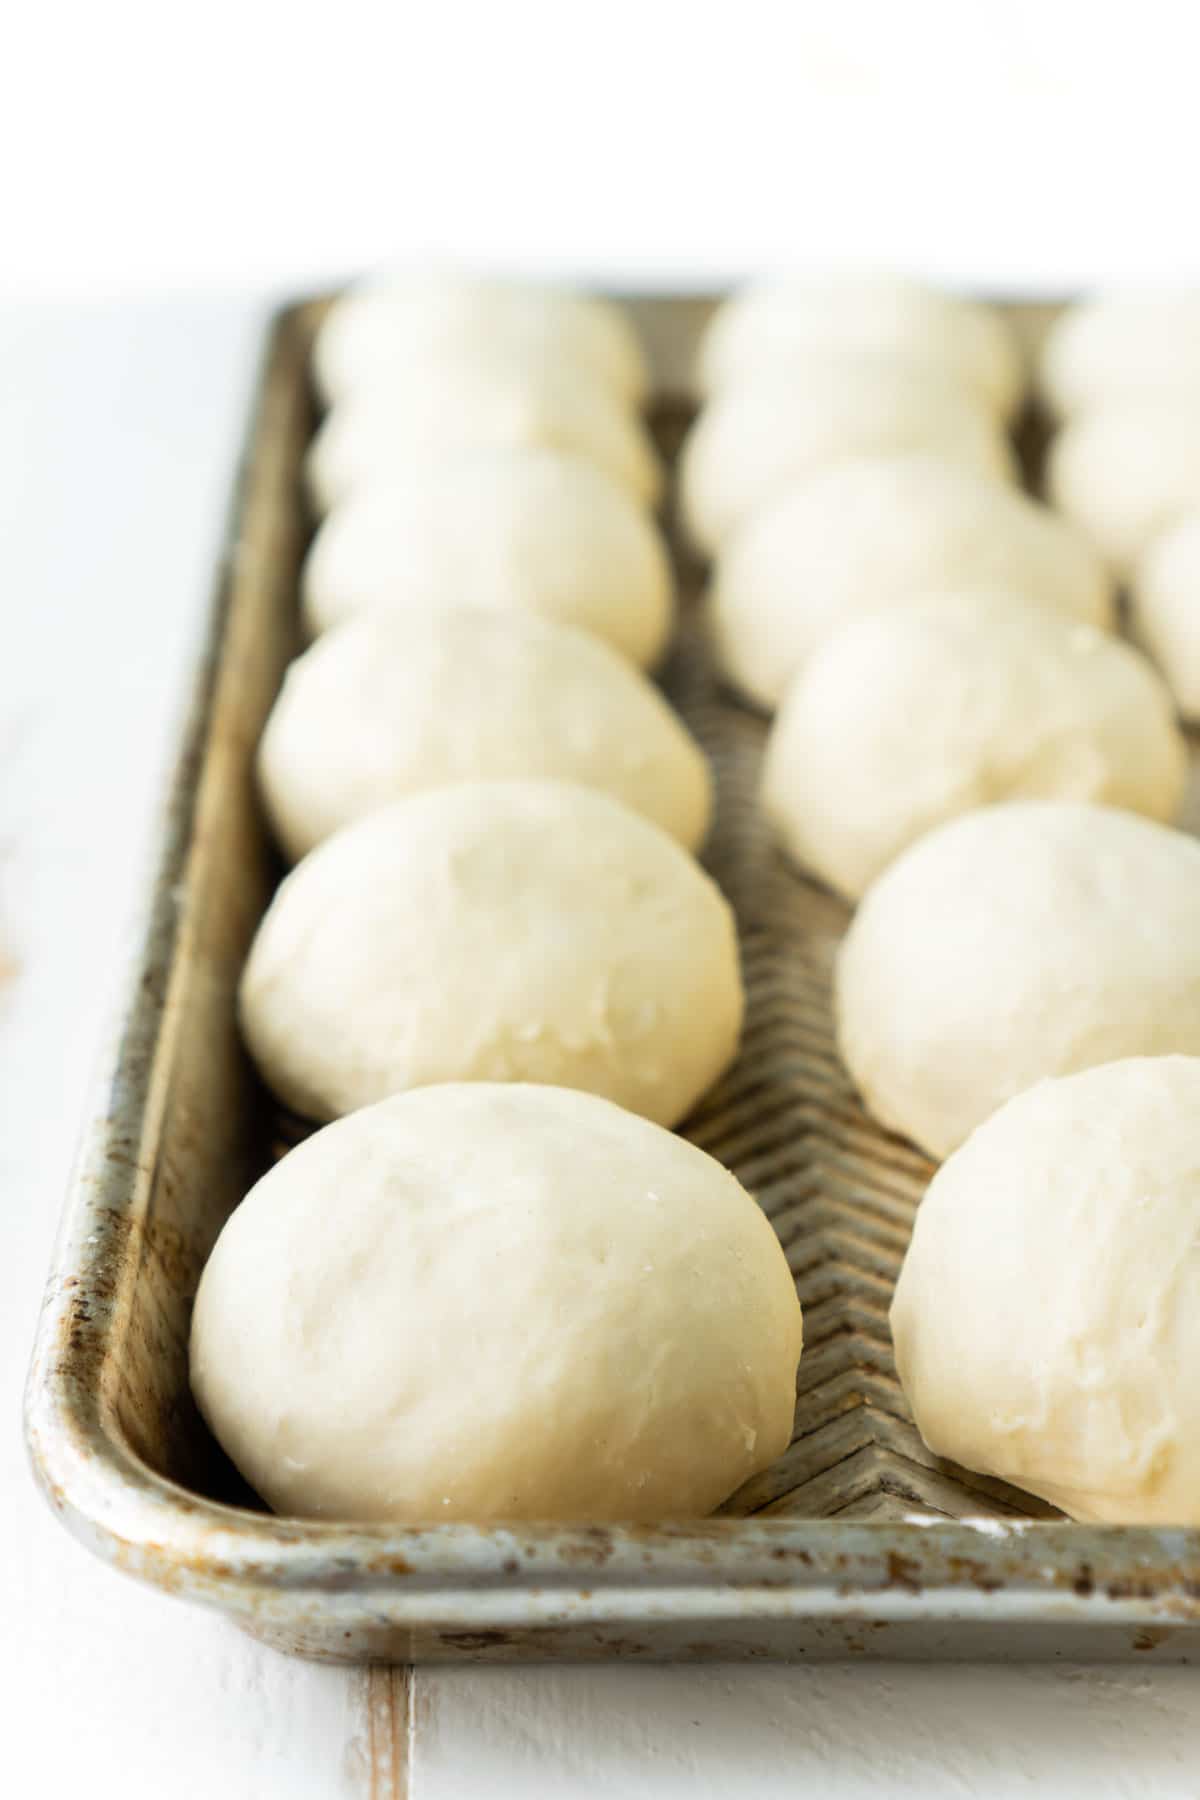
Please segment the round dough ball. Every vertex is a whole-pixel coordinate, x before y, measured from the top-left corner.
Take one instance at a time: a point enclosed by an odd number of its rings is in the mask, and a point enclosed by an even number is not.
[[[397,484],[428,463],[430,455],[453,450],[510,449],[545,446],[575,453],[596,464],[645,505],[656,505],[662,488],[662,468],[644,422],[623,409],[588,373],[544,366],[537,374],[485,359],[423,362],[403,387],[366,389],[335,405],[315,434],[305,464],[306,483],[315,511],[323,514],[362,489]]]
[[[474,452],[429,460],[406,471],[396,482],[356,495],[330,513],[316,534],[301,577],[304,625],[314,635],[363,608],[389,608],[404,612],[440,610],[463,604],[531,611],[580,627],[604,639],[641,667],[653,665],[664,651],[672,622],[672,578],[665,547],[655,525],[624,488],[582,458],[551,450]]]
[[[1012,590],[1068,618],[1111,629],[1115,621],[1112,582],[1096,550],[1079,532],[1027,496],[934,456],[856,458],[815,474],[757,514],[727,542],[713,575],[708,618],[716,659],[729,680],[749,699],[767,708],[775,706],[803,662],[831,631],[858,613],[912,602],[934,591]]]
[[[704,335],[698,357],[699,386],[707,394],[746,380],[783,371],[793,358],[844,352],[888,354],[949,378],[975,393],[1001,420],[1013,417],[1024,399],[1025,369],[1017,340],[1001,314],[990,308],[898,276],[848,273],[838,276],[778,279],[749,287],[717,309]]]
[[[1102,296],[1065,310],[1045,334],[1038,362],[1037,382],[1040,399],[1054,416],[1066,416],[1106,401],[1161,399],[1176,402],[1181,391],[1190,390],[1200,402],[1200,293],[1146,291]]]
[[[898,1372],[920,1433],[934,1452],[1038,1494],[1080,1521],[1200,1525],[1200,1386],[1195,1377],[1200,1328],[1200,1263],[1195,1250],[1200,1188],[1194,1124],[1200,1113],[1200,1062],[1189,1056],[1122,1060],[1039,1085],[1016,1097],[986,1122],[936,1175],[921,1206],[890,1312]]]
[[[563,782],[529,780],[470,784],[411,796],[347,827],[316,848],[282,883],[258,930],[242,978],[240,1005],[245,1039],[268,1084],[291,1109],[324,1121],[405,1089],[453,1080],[539,1081],[596,1092],[667,1126],[683,1117],[730,1063],[737,1048],[743,1005],[734,919],[720,892],[687,853],[666,834],[606,794]]]
[[[294,862],[337,829],[410,793],[479,780],[546,776],[608,791],[694,851],[705,836],[711,809],[711,784],[706,758],[657,689],[598,639],[534,615],[463,608],[426,615],[364,614],[322,637],[290,668],[259,745],[258,774],[268,816],[285,854]]]
[[[692,540],[705,551],[715,551],[755,512],[822,470],[847,458],[918,451],[940,455],[999,482],[1011,479],[1016,469],[1010,444],[980,403],[961,387],[893,359],[875,356],[827,358],[810,366],[803,384],[792,388],[773,377],[754,378],[722,391],[705,407],[685,442],[680,465],[680,491],[684,522]]]
[[[628,311],[608,301],[561,289],[444,272],[384,278],[355,287],[331,304],[317,332],[313,352],[314,372],[320,394],[330,403],[362,390],[408,380],[431,356],[486,357],[528,368],[538,363],[589,368],[624,404],[639,405],[650,388],[647,362]]]
[[[1012,595],[940,596],[922,605],[859,617],[832,635],[810,658],[786,698],[768,742],[762,800],[790,855],[848,898],[857,898],[910,843],[948,819],[993,802],[1025,798],[1055,798],[1102,802],[1166,821],[1178,811],[1187,775],[1187,753],[1164,685],[1140,653],[1089,626],[1064,620]]]
[[[1132,1055],[1200,1052],[1200,843],[1178,831],[1116,809],[1064,801],[1028,801],[985,807],[940,826],[906,850],[868,891],[842,943],[836,970],[835,1005],[840,1051],[871,1112],[935,1157],[944,1157],[1006,1100],[1043,1079]]]
[[[245,1478],[281,1514],[406,1522],[515,1520],[650,1521],[701,1517],[785,1451],[791,1436],[802,1321],[791,1273],[768,1220],[733,1176],[697,1147],[598,1098],[551,1087],[454,1083],[392,1098],[328,1127],[298,1147],[260,1181],[226,1224],[199,1284],[191,1335],[191,1383],[204,1417]]]
[[[1186,515],[1149,544],[1136,564],[1132,584],[1132,631],[1157,662],[1185,720],[1200,721],[1200,511]]]
[[[1088,534],[1114,569],[1125,575],[1148,542],[1184,512],[1200,508],[1200,405],[1190,409],[1177,401],[1104,403],[1072,419],[1051,443],[1046,472],[1047,491],[1054,504]]]

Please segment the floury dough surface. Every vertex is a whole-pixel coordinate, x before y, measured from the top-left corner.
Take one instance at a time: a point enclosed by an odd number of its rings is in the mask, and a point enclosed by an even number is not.
[[[776,279],[751,285],[718,308],[705,334],[697,360],[700,391],[711,394],[761,374],[786,376],[790,364],[816,356],[850,352],[886,354],[964,386],[1005,421],[1016,414],[1024,397],[1025,373],[1019,346],[1006,320],[994,309],[892,274],[847,274]]]
[[[365,612],[323,636],[290,667],[259,744],[258,779],[277,840],[293,862],[341,827],[408,794],[467,782],[514,777],[550,777],[607,791],[694,851],[704,838],[713,801],[707,759],[657,689],[607,645],[584,633],[529,613],[463,608],[427,613]]]
[[[1097,550],[1082,533],[1025,494],[937,456],[917,455],[861,457],[814,474],[755,516],[730,539],[712,573],[708,618],[715,654],[725,676],[747,697],[766,708],[775,706],[807,656],[834,630],[856,615],[968,590],[1008,590],[1068,618],[1108,629],[1115,623],[1113,583]]]
[[[328,404],[369,387],[402,387],[428,359],[456,356],[522,367],[550,364],[587,370],[624,403],[634,407],[646,399],[650,373],[631,318],[618,304],[565,289],[470,276],[448,270],[382,277],[353,288],[333,302],[318,329],[313,350],[314,375]]]
[[[731,1174],[695,1146],[600,1099],[555,1088],[455,1083],[404,1095],[356,1113],[306,1140],[263,1178],[228,1221],[201,1280],[191,1332],[191,1382],[202,1411],[226,1452],[274,1510],[294,1516],[414,1522],[519,1520],[648,1521],[699,1518],[785,1451],[792,1428],[802,1315],[786,1260],[768,1221]]]
[[[302,574],[302,614],[312,635],[361,610],[372,609],[418,614],[467,605],[537,613],[591,631],[642,667],[654,665],[665,649],[672,618],[672,578],[665,548],[653,521],[623,487],[581,457],[546,449],[433,454],[367,493],[349,499],[324,520],[316,534]]]
[[[684,445],[680,465],[680,494],[683,522],[692,541],[705,552],[716,553],[752,515],[824,469],[855,457],[915,453],[935,454],[998,482],[1012,481],[1016,469],[1012,449],[1001,427],[977,398],[952,381],[883,356],[866,354],[815,357],[791,383],[772,375],[757,375],[720,392],[703,408]]]
[[[945,1157],[1005,1101],[1042,1080],[1126,1057],[1200,1052],[1200,843],[1182,832],[1112,808],[1058,801],[1027,801],[981,808],[939,827],[907,849],[869,889],[842,943],[835,973],[835,1008],[839,1050],[871,1113],[935,1157]]]
[[[932,1451],[1039,1495],[1077,1519],[1121,1524],[1200,1525],[1200,1247],[1200,1164],[1195,1127],[1200,1113],[1200,1060],[1172,1056],[1119,1061],[1034,1087],[1011,1101],[979,1128],[936,1175],[921,1205],[890,1313],[898,1372],[919,1429]]]
[[[911,842],[954,816],[1001,801],[1039,798],[1095,801],[1170,821],[1180,807],[1187,775],[1187,752],[1166,686],[1143,655],[1118,639],[1007,594],[966,594],[861,616],[837,631],[806,661],[773,725],[765,758],[762,801],[791,857],[847,897],[855,900]]]
[[[588,371],[540,364],[525,368],[489,358],[460,357],[423,361],[401,388],[369,387],[335,403],[318,429],[307,454],[305,475],[310,501],[321,515],[359,491],[400,481],[433,456],[449,451],[549,447],[580,455],[602,469],[644,505],[655,506],[662,491],[662,469],[646,424],[610,394]]]
[[[327,1120],[408,1088],[455,1080],[543,1082],[592,1091],[668,1126],[680,1120],[733,1060],[744,1006],[733,915],[716,886],[677,842],[605,793],[555,781],[493,781],[410,796],[327,839],[284,880],[259,927],[242,977],[239,1006],[246,1041],[266,1080],[283,1102],[305,1118]]]

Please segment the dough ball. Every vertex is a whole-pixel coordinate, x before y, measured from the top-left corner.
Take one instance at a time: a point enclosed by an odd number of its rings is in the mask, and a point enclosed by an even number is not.
[[[1132,584],[1132,630],[1159,666],[1185,720],[1200,721],[1200,511],[1185,515],[1149,544],[1136,564]]]
[[[260,925],[242,979],[240,1005],[246,1041],[267,1082],[289,1108],[323,1121],[405,1089],[448,1080],[539,1081],[596,1092],[668,1126],[682,1118],[728,1065],[737,1049],[743,994],[732,913],[715,885],[678,843],[606,794],[560,781],[482,782],[412,795],[343,829],[322,844],[285,879]]]
[[[836,971],[835,1006],[841,1053],[871,1112],[935,1157],[944,1157],[1006,1100],[1043,1079],[1132,1055],[1200,1052],[1200,842],[1128,812],[1070,801],[1028,801],[985,807],[940,826],[906,850],[869,889],[842,943]]]
[[[977,1130],[936,1175],[921,1206],[891,1312],[898,1372],[919,1429],[932,1451],[1036,1493],[1079,1520],[1132,1524],[1200,1525],[1200,1383],[1195,1379],[1200,1327],[1200,1261],[1196,1247],[1200,1184],[1195,1132],[1200,1109],[1200,1060],[1165,1056],[1119,1061],[1038,1085],[1014,1098]]]
[[[913,456],[856,459],[816,473],[758,513],[728,541],[713,574],[709,619],[716,657],[728,679],[751,700],[773,708],[808,655],[834,629],[855,614],[917,600],[935,591],[1012,590],[1066,617],[1109,628],[1114,624],[1113,584],[1095,548],[1079,532],[1025,495],[937,457]]]
[[[366,389],[408,382],[424,361],[447,357],[486,358],[527,368],[539,363],[590,369],[624,404],[639,405],[649,390],[649,372],[638,336],[627,310],[606,300],[565,290],[444,272],[399,276],[363,284],[333,301],[318,330],[313,349],[314,372],[320,393],[330,403]]]
[[[974,808],[1010,799],[1053,798],[1100,802],[1165,820],[1176,815],[1187,778],[1187,755],[1166,688],[1140,653],[1090,626],[1067,621],[1010,594],[947,596],[855,619],[831,636],[808,660],[784,702],[768,742],[763,789],[765,807],[790,855],[848,898],[857,898],[906,847],[934,827]]]
[[[606,640],[639,666],[651,666],[663,653],[671,626],[672,579],[665,548],[654,523],[623,487],[583,459],[549,449],[455,454],[415,464],[393,482],[351,497],[328,516],[317,532],[301,578],[305,626],[313,634],[366,607],[407,612],[443,610],[463,603],[539,613],[582,628]]]
[[[785,370],[794,358],[845,352],[888,354],[955,381],[976,394],[1000,419],[1009,419],[1018,412],[1024,397],[1025,373],[1017,339],[1003,317],[994,309],[896,276],[848,275],[770,280],[747,288],[717,309],[703,339],[697,360],[701,391],[714,393],[740,381]]]
[[[410,617],[367,612],[320,638],[290,669],[259,746],[259,782],[276,837],[293,862],[339,828],[412,792],[493,778],[546,776],[607,791],[693,850],[703,841],[712,807],[707,759],[655,687],[599,640],[532,614],[463,608]]]
[[[1072,419],[1053,440],[1047,461],[1046,488],[1054,504],[1088,534],[1114,569],[1125,575],[1148,542],[1184,512],[1200,508],[1200,404],[1190,409],[1177,401],[1104,403]]]
[[[323,514],[362,489],[399,484],[436,455],[447,451],[545,446],[577,454],[607,472],[642,504],[655,505],[661,493],[662,469],[645,424],[610,397],[588,374],[546,366],[536,373],[487,359],[423,362],[402,387],[366,389],[334,405],[310,445],[305,470],[308,491],[316,511]]]
[[[1068,309],[1052,324],[1043,341],[1037,372],[1038,395],[1051,413],[1063,417],[1106,401],[1142,401],[1156,397],[1175,403],[1181,391],[1190,390],[1200,403],[1200,293],[1146,291],[1106,295]]]
[[[715,551],[755,512],[822,470],[847,458],[918,451],[940,455],[999,482],[1011,479],[1015,468],[1011,446],[981,403],[957,385],[896,360],[877,356],[825,358],[808,366],[802,383],[792,386],[767,375],[722,390],[702,411],[684,446],[679,472],[683,519],[692,540],[705,551]]]
[[[645,1521],[702,1516],[785,1451],[791,1435],[802,1316],[787,1262],[767,1219],[733,1176],[697,1147],[598,1098],[551,1087],[455,1083],[394,1097],[319,1131],[261,1179],[226,1225],[201,1280],[191,1329],[191,1381],[204,1417],[248,1481],[281,1514],[405,1522],[518,1520]]]

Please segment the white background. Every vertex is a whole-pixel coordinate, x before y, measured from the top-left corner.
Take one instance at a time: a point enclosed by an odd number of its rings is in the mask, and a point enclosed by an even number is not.
[[[1004,287],[1052,286],[1133,273],[1200,271],[1196,207],[1196,61],[1191,0],[781,0],[503,0],[326,0],[212,0],[184,7],[147,0],[41,1],[7,10],[0,73],[0,280],[11,294],[81,296],[301,284],[387,257],[450,251],[510,264],[653,282],[700,283],[764,263],[857,256]]]
[[[0,1792],[133,1797],[367,1795],[363,1679],[260,1652],[220,1622],[122,1582],[71,1545],[33,1496],[12,1422],[116,944],[128,926],[173,719],[206,596],[267,297],[383,260],[441,254],[641,286],[704,285],[768,263],[887,261],[994,290],[1060,290],[1098,279],[1200,278],[1195,54],[1189,5],[904,4],[738,5],[452,5],[40,4],[6,15],[0,41],[0,1079],[0,1399],[8,1424],[0,1437]],[[869,1795],[1177,1799],[1200,1794],[1200,1686],[1191,1670],[627,1670],[445,1672],[419,1677],[411,1791],[423,1800],[486,1796]]]

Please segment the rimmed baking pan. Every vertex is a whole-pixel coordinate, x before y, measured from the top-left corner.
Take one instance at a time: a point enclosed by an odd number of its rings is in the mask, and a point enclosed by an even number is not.
[[[706,860],[737,910],[750,1010],[737,1065],[688,1124],[686,1134],[735,1169],[769,1214],[790,1259],[807,1317],[793,1442],[785,1456],[709,1520],[642,1528],[389,1528],[292,1521],[267,1514],[238,1480],[200,1422],[186,1383],[186,1334],[199,1271],[222,1223],[285,1134],[237,1039],[233,997],[243,956],[279,873],[250,780],[254,746],[296,640],[296,578],[308,531],[298,472],[314,420],[306,367],[318,302],[283,312],[272,331],[208,636],[165,810],[140,951],[129,973],[70,1190],[29,1378],[26,1429],[38,1481],[67,1528],[116,1566],[183,1597],[221,1608],[252,1633],[284,1649],[335,1660],[944,1657],[1186,1660],[1200,1652],[1200,1531],[1076,1526],[1014,1491],[937,1461],[919,1441],[895,1378],[885,1312],[929,1164],[865,1117],[834,1052],[829,1005],[831,959],[848,914],[842,904],[786,867],[769,842],[753,804],[764,725],[720,691],[687,613],[696,575],[679,559],[683,625],[663,686],[714,760],[720,804]],[[704,302],[663,299],[635,303],[660,379],[655,421],[663,451],[673,453],[689,411],[681,389]]]

